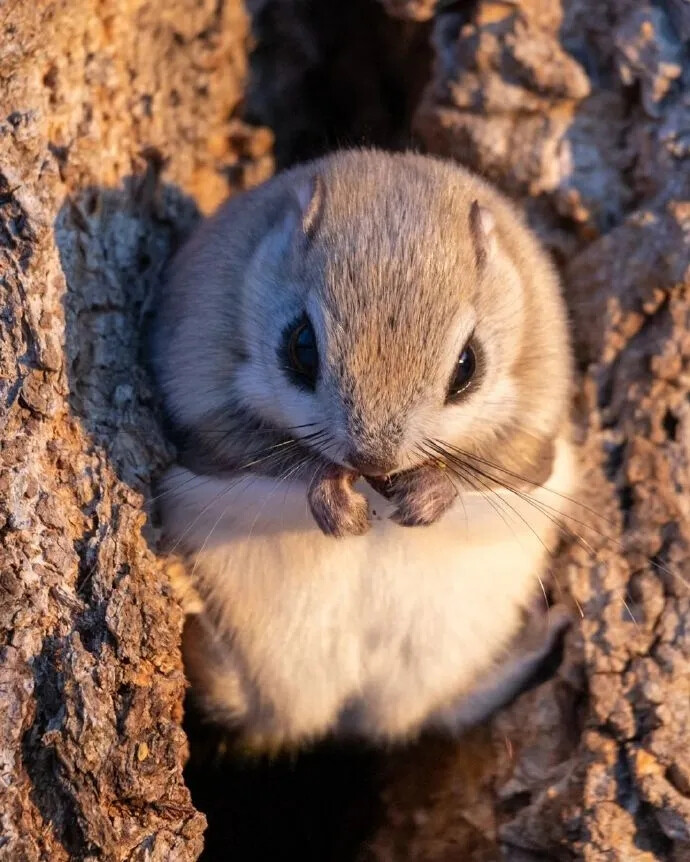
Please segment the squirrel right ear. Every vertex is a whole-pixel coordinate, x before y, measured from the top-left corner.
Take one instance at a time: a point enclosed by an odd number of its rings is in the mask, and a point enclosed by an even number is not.
[[[471,205],[469,219],[471,235],[474,243],[477,263],[480,268],[484,266],[492,251],[495,243],[495,220],[491,211],[480,205],[476,199]]]
[[[300,180],[295,187],[295,192],[301,215],[301,226],[304,234],[309,240],[313,237],[318,227],[323,209],[325,190],[321,175],[317,174]]]

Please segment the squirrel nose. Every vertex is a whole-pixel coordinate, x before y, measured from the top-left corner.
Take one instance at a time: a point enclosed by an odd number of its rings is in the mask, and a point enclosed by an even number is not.
[[[383,476],[389,473],[395,469],[395,462],[389,458],[366,455],[352,450],[347,456],[347,460],[356,471],[365,476]]]

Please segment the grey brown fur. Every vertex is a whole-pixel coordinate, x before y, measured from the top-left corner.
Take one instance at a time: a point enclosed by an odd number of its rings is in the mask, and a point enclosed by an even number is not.
[[[169,539],[186,556],[200,603],[185,647],[190,675],[203,707],[259,744],[285,744],[334,730],[390,740],[456,716],[478,714],[480,703],[499,704],[535,671],[549,645],[500,669],[558,533],[557,521],[542,507],[561,512],[574,481],[568,418],[571,364],[565,312],[553,268],[513,207],[487,184],[455,165],[416,155],[349,150],[294,169],[231,201],[206,222],[173,262],[168,281],[158,300],[152,359],[167,412],[181,442],[180,463],[163,480],[163,518]],[[309,391],[292,378],[284,350],[285,334],[306,314],[313,325],[319,355],[318,376]],[[448,402],[448,387],[462,350],[469,342],[476,347],[476,371],[461,398]]]
[[[485,201],[502,242],[520,267],[535,268],[534,281],[546,280],[545,261],[528,233],[513,227],[522,217],[483,183],[447,163],[413,155],[388,155],[353,151],[297,168],[230,202],[198,232],[175,262],[160,302],[153,360],[171,419],[183,443],[180,461],[203,473],[249,465],[251,470],[268,476],[332,474],[331,460],[297,446],[279,448],[292,436],[262,417],[260,406],[239,398],[232,384],[235,369],[247,358],[246,323],[256,317],[270,330],[270,311],[283,303],[281,285],[286,279],[316,290],[331,316],[331,382],[347,412],[348,431],[365,457],[391,459],[405,427],[399,418],[414,401],[445,385],[436,372],[445,333],[443,325],[456,311],[456,296],[473,289],[487,251],[479,201]],[[524,317],[541,320],[541,329],[515,327],[520,346],[513,360],[520,404],[508,422],[486,424],[485,432],[472,442],[472,451],[482,458],[499,456],[506,469],[522,476],[549,476],[551,441],[563,413],[570,377],[567,341],[559,307],[546,304],[536,291],[524,294]],[[236,289],[245,282],[244,267],[273,230],[286,255],[269,255],[262,277],[270,291],[263,309],[250,305],[257,297],[253,291]],[[317,492],[321,512],[328,496],[353,510],[315,518],[324,530],[346,531],[348,522],[358,535],[363,497],[355,493],[333,495]],[[521,424],[547,389],[556,421],[541,415],[528,429]],[[452,501],[446,476],[432,468],[425,470],[424,496],[435,477],[437,498]],[[554,325],[565,334],[556,350],[548,329]],[[301,214],[303,232],[290,233]],[[467,188],[461,192],[456,177],[465,177]],[[400,523],[417,519],[401,514]],[[395,223],[395,232],[381,227]]]

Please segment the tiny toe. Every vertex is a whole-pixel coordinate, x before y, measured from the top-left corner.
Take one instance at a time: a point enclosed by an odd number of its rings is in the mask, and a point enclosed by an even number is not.
[[[391,514],[390,519],[399,525],[405,527],[410,527],[427,526],[433,521],[426,520],[408,511],[398,509]]]

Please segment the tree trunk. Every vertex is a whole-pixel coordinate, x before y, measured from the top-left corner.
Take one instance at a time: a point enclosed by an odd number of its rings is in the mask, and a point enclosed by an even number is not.
[[[181,728],[184,685],[179,648],[181,613],[151,549],[153,529],[142,535],[144,497],[152,474],[172,457],[157,428],[148,383],[138,364],[139,333],[149,289],[181,233],[189,229],[199,207],[212,208],[232,189],[270,174],[269,133],[250,130],[232,116],[244,92],[248,22],[240,0],[221,4],[183,0],[165,3],[76,0],[48,3],[11,0],[0,6],[0,548],[0,856],[9,860],[109,859],[192,860],[201,852],[205,818],[194,809],[182,777],[187,742]]]

